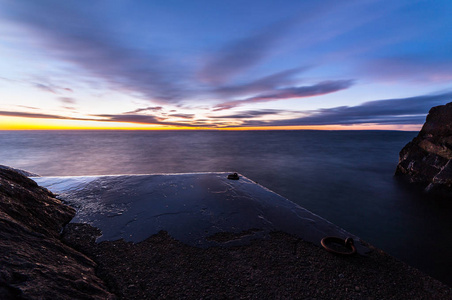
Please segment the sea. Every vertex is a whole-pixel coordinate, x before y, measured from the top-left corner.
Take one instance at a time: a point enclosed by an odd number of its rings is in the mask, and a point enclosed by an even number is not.
[[[418,132],[384,131],[0,131],[0,164],[26,170],[44,176],[99,175],[210,172],[237,172],[332,222],[373,245],[451,286],[452,282],[452,201],[426,197],[418,190],[394,177],[399,151],[416,136]]]

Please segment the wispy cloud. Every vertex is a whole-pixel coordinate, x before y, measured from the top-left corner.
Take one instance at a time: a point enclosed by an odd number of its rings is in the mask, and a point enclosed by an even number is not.
[[[124,122],[132,123],[149,124],[157,124],[161,122],[161,119],[157,117],[149,115],[125,114],[111,115],[113,114],[101,114],[99,115],[93,115],[96,117],[101,117],[102,122],[103,121]]]
[[[39,110],[39,108],[38,107],[34,107],[22,105],[16,105],[16,107],[27,108],[25,109]]]
[[[304,67],[302,68],[295,68],[282,71],[248,82],[240,84],[230,85],[226,85],[220,86],[214,89],[213,92],[218,95],[224,97],[231,97],[240,96],[245,94],[256,93],[260,93],[275,89],[282,86],[286,86],[294,84],[294,77],[309,67]]]
[[[156,111],[160,111],[164,108],[161,106],[149,106],[151,107],[139,108],[138,109],[125,113],[132,114],[139,113],[141,112]]]
[[[237,40],[234,40],[224,46],[215,53],[212,54],[210,58],[200,71],[199,76],[203,81],[212,84],[223,84],[235,76],[259,63],[268,55],[279,39],[288,29],[295,20],[288,20],[282,21],[267,27],[263,28],[259,31]]]
[[[440,94],[432,95],[427,95],[405,98],[381,100],[370,101],[357,106],[344,106],[303,112],[304,115],[309,114],[306,116],[292,119],[263,122],[259,125],[287,126],[306,125],[346,125],[372,123],[377,124],[421,124],[425,121],[425,117],[431,107],[445,104],[452,101],[452,91]],[[256,126],[258,121],[251,123],[246,123],[243,125],[252,126]]]
[[[47,85],[39,83],[37,83],[33,85],[35,86],[35,87],[43,91],[48,92],[55,94],[57,94],[57,93],[54,89]]]
[[[192,127],[198,127],[203,124],[194,124],[191,122],[174,122],[164,121],[167,119],[160,117],[148,115],[130,114],[116,114],[118,115],[110,114],[101,114],[99,115],[93,115],[96,117],[100,117],[103,119],[95,121],[117,122],[134,123],[138,124],[157,125],[175,126]]]
[[[352,80],[336,80],[334,81],[327,81],[321,82],[315,85],[309,86],[303,86],[286,88],[278,89],[270,93],[256,96],[241,100],[232,101],[221,103],[215,106],[214,110],[217,111],[231,108],[250,103],[264,102],[287,99],[296,98],[301,98],[317,96],[323,95],[335,92],[346,89],[353,85],[354,81]]]
[[[67,97],[59,97],[58,100],[65,104],[76,104],[77,101],[73,98]]]
[[[284,112],[286,111],[278,110],[274,110],[269,109],[265,110],[257,110],[245,111],[240,113],[234,114],[225,115],[217,116],[211,116],[212,119],[250,119],[271,115],[276,115]]]
[[[4,111],[0,111],[0,115],[4,116],[17,117],[33,118],[46,119],[54,119],[75,120],[88,120],[90,119],[78,118],[68,117],[64,116],[48,114],[34,113],[20,112]]]
[[[70,88],[60,86],[48,81],[49,80],[42,80],[45,82],[28,82],[24,81],[20,80],[22,81],[15,81],[21,83],[30,84],[34,87],[39,89],[39,90],[54,94],[64,94],[68,92],[72,93],[74,91]]]
[[[369,101],[357,106],[341,106],[332,108],[309,111],[259,110],[251,110],[233,114],[216,116],[212,115],[204,119],[197,119],[191,114],[173,114],[169,117],[177,117],[185,120],[175,122],[170,120],[166,117],[150,115],[123,113],[125,114],[98,114],[85,118],[71,117],[59,115],[26,112],[0,111],[0,116],[33,118],[88,121],[107,122],[117,122],[154,125],[197,127],[221,127],[252,126],[292,126],[315,125],[342,125],[365,124],[395,125],[406,124],[422,124],[425,120],[425,116],[431,107],[445,104],[452,101],[452,91],[439,94],[426,95],[404,98]],[[302,117],[280,120],[275,120],[272,115],[279,115],[290,114],[302,114]]]
[[[81,118],[50,114],[32,113],[24,112],[4,111],[0,111],[0,116],[19,117],[45,119],[70,120],[83,121],[110,122],[130,123],[150,125],[182,126],[185,127],[193,127],[208,126],[203,123],[195,123],[183,121],[179,122],[169,122],[164,118],[150,115],[130,114],[105,114],[91,115],[95,118]],[[188,115],[184,117],[188,119]]]
[[[392,124],[421,123],[429,107],[450,101],[448,93],[424,95],[435,89],[451,89],[452,65],[450,37],[450,4],[445,1],[432,6],[425,1],[374,1],[294,1],[290,4],[266,3],[262,5],[257,0],[245,3],[212,4],[197,6],[181,4],[157,4],[150,0],[128,5],[124,2],[94,1],[88,6],[75,1],[41,0],[0,0],[0,34],[5,37],[0,49],[5,57],[0,82],[4,95],[0,115],[35,118],[184,126],[289,125],[359,124],[364,123]],[[374,92],[375,100],[403,95],[415,85],[418,97],[372,101],[359,105],[364,89]],[[274,108],[291,106],[291,111],[258,109],[270,105]],[[230,15],[238,10],[242,14],[231,20]],[[50,110],[43,109],[54,106],[56,101],[58,107]],[[285,98],[293,101],[276,102]]]
[[[169,117],[173,117],[187,119],[193,119],[195,116],[195,114],[170,114]]]
[[[183,89],[180,84],[181,80],[179,75],[182,71],[180,66],[173,66],[174,62],[170,62],[163,56],[147,51],[127,47],[116,38],[112,31],[107,30],[100,21],[94,15],[82,10],[80,6],[68,5],[64,2],[43,2],[25,1],[26,3],[12,3],[4,16],[22,24],[30,31],[40,38],[51,54],[63,60],[71,62],[108,83],[114,88],[141,94],[150,99],[173,102],[180,100],[183,94]],[[52,92],[51,88],[42,84],[36,84],[38,88]]]

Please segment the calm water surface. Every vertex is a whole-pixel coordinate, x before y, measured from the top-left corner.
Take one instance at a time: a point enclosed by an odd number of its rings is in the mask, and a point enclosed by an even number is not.
[[[232,132],[200,131],[88,131],[0,131],[0,164],[21,168],[44,176],[75,175],[134,174],[228,171],[238,172],[331,221],[382,249],[452,286],[452,201],[424,199],[416,192],[400,184],[393,176],[398,160],[398,151],[418,133],[412,132],[372,131],[258,131]]]

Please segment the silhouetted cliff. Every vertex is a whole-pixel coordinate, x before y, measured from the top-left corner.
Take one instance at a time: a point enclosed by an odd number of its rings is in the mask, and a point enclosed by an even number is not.
[[[434,193],[438,193],[444,196],[452,197],[452,102],[445,105],[434,107],[430,110],[425,123],[418,135],[401,150],[399,158],[399,162],[396,171],[396,175],[401,175],[406,178],[411,182],[421,185],[427,192]]]

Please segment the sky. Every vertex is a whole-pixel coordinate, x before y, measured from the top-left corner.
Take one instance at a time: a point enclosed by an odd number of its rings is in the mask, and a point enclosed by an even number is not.
[[[76,1],[68,0],[0,0],[0,129],[327,129],[358,129],[419,130],[430,108],[452,102],[452,0],[399,1],[353,0],[335,1],[197,0]]]

